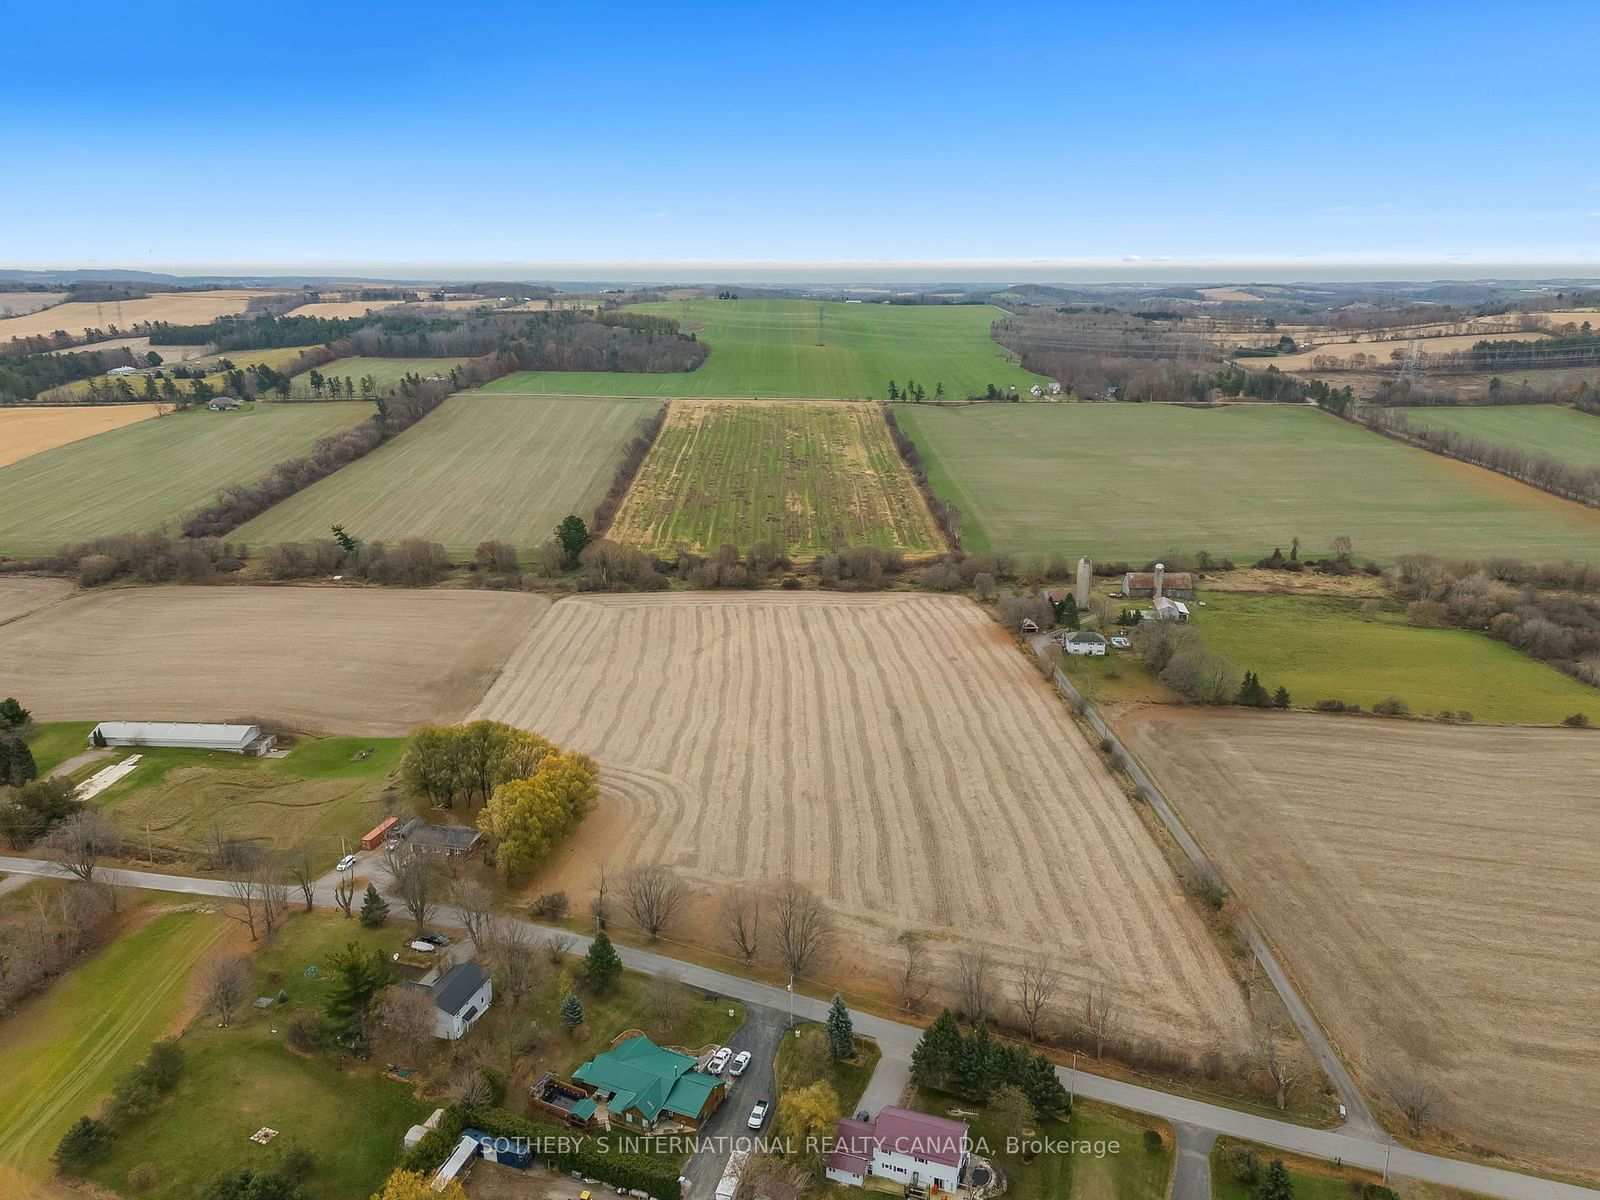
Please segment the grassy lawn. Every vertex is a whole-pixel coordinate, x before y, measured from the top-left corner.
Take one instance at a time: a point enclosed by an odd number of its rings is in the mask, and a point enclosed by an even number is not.
[[[49,1158],[65,1130],[106,1095],[115,1079],[145,1055],[151,1043],[169,1029],[182,1010],[190,971],[231,926],[222,918],[194,913],[167,913],[100,950],[0,1025],[0,1116],[0,1194],[17,1194],[3,1182],[10,1169],[37,1179],[50,1172]]]
[[[272,508],[243,526],[234,536],[255,546],[327,537],[331,524],[340,523],[361,540],[392,542],[413,534],[443,543],[452,553],[469,554],[480,541],[496,538],[528,551],[547,540],[560,519],[575,512],[587,520],[612,481],[624,446],[658,405],[650,401],[462,395],[449,398],[442,407],[379,449]]]
[[[947,410],[906,404],[895,409],[902,427],[920,447],[935,491],[961,509],[965,549],[1079,555],[1136,561],[1201,549],[1249,562],[1300,537],[1303,554],[1320,555],[1341,535],[1352,537],[1357,558],[1388,562],[1405,553],[1428,552],[1451,558],[1509,557],[1533,561],[1600,560],[1600,514],[1506,479],[1384,438],[1308,408],[1235,406],[1212,410],[1116,404],[1019,404]]]
[[[797,1026],[798,1038],[789,1033],[781,1038],[775,1065],[776,1088],[780,1094],[809,1086],[819,1079],[825,1080],[839,1098],[842,1112],[853,1116],[882,1054],[874,1041],[859,1037],[854,1040],[854,1057],[849,1060],[835,1060],[827,1051],[825,1026],[819,1022]]]
[[[284,759],[246,757],[223,752],[187,749],[144,749],[141,760],[129,775],[99,795],[97,802],[114,814],[140,845],[147,839],[182,856],[199,856],[217,829],[228,835],[260,838],[279,850],[305,844],[322,870],[383,818],[382,784],[403,755],[404,739],[331,737],[301,739]]]
[[[1412,423],[1460,433],[1500,445],[1516,447],[1533,453],[1547,455],[1579,467],[1600,468],[1600,418],[1568,408],[1554,405],[1502,405],[1498,406],[1433,406],[1400,409]]]
[[[316,439],[339,431],[372,414],[370,403],[248,405],[240,411],[176,413],[116,429],[31,456],[0,470],[0,552],[21,555],[53,553],[66,543],[126,532],[176,531],[182,517],[212,501],[226,485],[252,483],[280,461],[308,453]]]
[[[161,1195],[188,1196],[218,1175],[241,1167],[274,1168],[290,1147],[304,1147],[317,1161],[307,1187],[319,1198],[363,1197],[373,1193],[399,1157],[403,1132],[437,1105],[416,1098],[410,1086],[384,1076],[380,1064],[297,1054],[283,1043],[288,1022],[301,1008],[321,1011],[328,989],[328,957],[349,942],[391,949],[404,933],[399,921],[375,932],[333,915],[301,913],[289,919],[271,945],[256,953],[253,996],[287,990],[291,1002],[262,1011],[250,1007],[227,1029],[216,1028],[213,1020],[199,1018],[182,1037],[188,1067],[171,1098],[116,1143],[112,1156],[93,1170],[91,1179],[109,1188],[124,1187],[129,1169],[144,1161],[158,1164]],[[264,1125],[279,1130],[279,1137],[264,1148],[248,1141],[249,1136]],[[317,979],[305,978],[308,965],[322,966]]]
[[[1220,1136],[1214,1145],[1210,1158],[1213,1200],[1253,1200],[1253,1187],[1241,1180],[1233,1166],[1233,1147],[1247,1147],[1255,1152],[1263,1170],[1275,1159],[1283,1160],[1292,1182],[1295,1200],[1351,1200],[1350,1180],[1377,1183],[1379,1178],[1365,1171],[1337,1169],[1330,1164],[1298,1159],[1271,1148]]]
[[[1205,609],[1194,609],[1208,647],[1227,655],[1240,669],[1257,671],[1267,689],[1285,686],[1299,708],[1330,697],[1366,707],[1391,695],[1404,700],[1414,714],[1468,710],[1478,722],[1552,725],[1581,710],[1600,722],[1600,692],[1486,635],[1466,630],[1418,628],[1407,623],[1403,613],[1382,611],[1363,616],[1363,602],[1351,599],[1207,592]],[[1133,663],[1127,673],[1135,677],[1143,668]]]
[[[665,554],[680,544],[704,553],[728,542],[743,548],[764,540],[798,557],[814,557],[831,549],[864,544],[927,553],[944,545],[912,478],[895,450],[876,404],[703,404],[677,403],[619,511],[611,537]]]
[[[70,758],[89,749],[88,736],[98,722],[92,721],[37,723],[29,734],[27,740],[40,776],[45,776],[58,765]]]
[[[1160,1151],[1152,1152],[1143,1145],[1144,1132],[1153,1126],[1139,1123],[1133,1114],[1080,1099],[1069,1121],[1037,1121],[1031,1138],[1017,1131],[988,1128],[981,1106],[918,1090],[911,1107],[945,1116],[955,1107],[978,1116],[962,1117],[971,1124],[976,1155],[992,1160],[1008,1178],[1006,1197],[1028,1200],[1164,1200],[1174,1163],[1171,1133],[1165,1133]],[[1009,1152],[1006,1139],[1011,1137],[1048,1144],[1029,1158],[1020,1145]]]
[[[520,372],[493,382],[487,391],[607,395],[886,398],[890,379],[902,387],[912,378],[932,397],[939,382],[953,399],[987,386],[1027,388],[1044,380],[1007,360],[1001,347],[990,338],[990,325],[1002,312],[990,306],[910,306],[791,300],[706,301],[644,303],[635,310],[681,320],[712,348],[707,361],[696,371],[669,373],[563,372]],[[819,311],[824,345],[817,345]]]

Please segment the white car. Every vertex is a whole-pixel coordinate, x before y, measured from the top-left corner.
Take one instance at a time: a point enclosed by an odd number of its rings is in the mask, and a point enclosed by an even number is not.
[[[1129,648],[1131,645],[1130,639],[1121,635],[1110,638],[1110,643],[1114,648],[1123,649]]]
[[[759,1131],[764,1125],[768,1115],[770,1104],[768,1100],[764,1099],[757,1102],[750,1113],[747,1123],[749,1129]]]
[[[432,943],[418,939],[409,943],[409,949],[420,954],[431,954],[435,952],[437,948]]]
[[[721,1074],[727,1066],[732,1055],[732,1050],[724,1046],[715,1051],[706,1065],[705,1072],[712,1075]]]
[[[350,870],[355,864],[358,858],[353,854],[348,854],[339,860],[336,866],[336,871],[343,872]]]
[[[740,1051],[733,1058],[729,1067],[729,1074],[733,1077],[740,1077],[747,1068],[753,1055],[748,1051]]]

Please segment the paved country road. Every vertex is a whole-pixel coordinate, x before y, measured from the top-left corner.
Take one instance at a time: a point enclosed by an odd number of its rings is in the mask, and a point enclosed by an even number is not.
[[[1600,1200],[1600,1190],[1412,1150],[1389,1141],[1374,1140],[1370,1134],[1306,1127],[1076,1070],[1058,1067],[1058,1075],[1076,1094],[1204,1131],[1248,1140],[1311,1157],[1406,1177],[1510,1200]],[[670,974],[691,987],[744,1001],[805,1021],[824,1021],[827,1002],[641,949],[617,945],[625,966],[649,974]],[[229,892],[226,881],[107,868],[97,875],[107,882],[123,886],[227,899]],[[923,1031],[918,1027],[871,1014],[852,1013],[855,1032],[877,1040],[885,1063],[906,1064]],[[0,856],[0,872],[60,877],[60,869],[48,861]],[[434,924],[460,926],[456,913],[441,906]],[[318,885],[318,903],[333,908],[332,888]],[[585,953],[591,939],[574,934],[575,952]],[[529,921],[530,929],[548,929]]]

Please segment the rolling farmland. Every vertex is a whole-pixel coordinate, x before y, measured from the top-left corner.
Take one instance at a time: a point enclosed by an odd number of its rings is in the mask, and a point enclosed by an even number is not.
[[[1600,560],[1600,514],[1502,477],[1392,441],[1309,408],[1240,405],[1208,410],[1162,406],[1066,405],[988,405],[952,410],[900,404],[895,415],[922,452],[934,490],[961,510],[964,547],[969,551],[1087,554],[1102,559],[1140,560],[1201,550],[1250,562],[1299,536],[1303,555],[1322,555],[1340,535],[1352,537],[1357,558],[1391,561],[1401,553],[1426,552],[1453,558],[1511,557],[1534,561]]]
[[[1555,458],[1574,466],[1600,469],[1600,417],[1553,405],[1497,405],[1493,406],[1434,406],[1400,409],[1413,425],[1433,427]]]
[[[743,548],[764,541],[804,558],[835,548],[864,544],[924,553],[944,548],[942,539],[915,484],[895,450],[878,407],[874,404],[796,403],[726,403],[678,401],[617,514],[612,530],[614,539],[665,553],[682,544],[702,553],[729,542]]]
[[[0,626],[0,662],[6,663],[6,692],[26,696],[36,720],[115,719],[180,720],[271,719],[305,731],[398,737],[420,722],[458,720],[480,699],[513,648],[549,605],[542,597],[519,593],[290,587],[167,587],[89,592]]]
[[[937,382],[954,398],[987,385],[1028,387],[1043,380],[1012,363],[989,335],[990,324],[1001,312],[989,306],[911,306],[780,300],[776,301],[676,301],[637,305],[633,310],[681,320],[712,348],[708,360],[696,371],[652,374],[593,372],[519,372],[488,384],[487,391],[654,396],[884,398],[891,378],[903,387],[913,377],[932,398]],[[825,345],[817,345],[820,310]]]
[[[158,293],[138,299],[98,303],[71,301],[35,312],[0,320],[0,344],[13,338],[48,335],[60,329],[77,338],[88,328],[104,329],[113,325],[126,332],[135,324],[160,321],[176,324],[196,324],[208,322],[221,316],[243,313],[252,298],[274,293],[260,290],[219,290],[215,291]]]
[[[339,431],[372,414],[369,403],[328,403],[324,404],[265,404],[230,413],[199,411],[169,415],[117,429],[31,456],[0,470],[0,552],[21,555],[53,553],[64,544],[112,534],[174,528],[183,516],[213,500],[218,490],[231,484],[252,482],[279,461],[308,453],[317,438]]]
[[[1600,736],[1588,731],[1488,729],[1314,715],[1142,710],[1123,721],[1129,741],[1294,972],[1330,1033],[1374,1094],[1383,1095],[1394,1076],[1419,1075],[1452,1099],[1444,1121],[1470,1145],[1498,1148],[1548,1166],[1600,1170],[1600,1044],[1592,1023],[1600,997],[1600,819],[1591,785],[1600,769]]]
[[[0,291],[0,319],[29,314],[49,307],[64,299],[67,293],[63,292],[40,292],[30,291],[12,292]]]
[[[448,377],[450,370],[465,360],[458,358],[401,358],[351,357],[335,360],[318,368],[323,375],[341,378],[352,378],[359,384],[363,377],[372,376],[381,388],[397,386],[408,373],[426,378],[436,375]],[[305,380],[297,377],[297,384],[303,384]],[[245,361],[235,355],[237,361]]]
[[[467,554],[483,539],[508,541],[526,551],[546,541],[560,519],[574,512],[587,519],[613,479],[622,450],[642,420],[655,411],[659,402],[582,398],[529,398],[473,394],[450,397],[440,409],[377,450],[270,509],[242,527],[235,536],[255,546],[325,537],[332,523],[341,523],[362,540],[391,542],[413,534],[439,541],[454,553]]]
[[[44,451],[156,416],[157,405],[136,403],[116,406],[0,407],[0,468]]]
[[[991,948],[1006,970],[1044,951],[1064,965],[1062,1012],[1081,1011],[1085,990],[1102,979],[1116,997],[1126,1032],[1191,1046],[1239,1047],[1247,1020],[1238,987],[1138,815],[1062,710],[1054,693],[978,606],[952,597],[704,594],[563,599],[532,629],[476,713],[515,723],[598,758],[601,802],[537,886],[586,896],[597,864],[669,863],[693,883],[708,918],[690,938],[723,948],[713,901],[733,881],[767,885],[788,875],[809,884],[834,907],[849,941],[818,974],[861,991],[894,970],[894,939],[903,928],[928,930],[939,959],[971,937]]]

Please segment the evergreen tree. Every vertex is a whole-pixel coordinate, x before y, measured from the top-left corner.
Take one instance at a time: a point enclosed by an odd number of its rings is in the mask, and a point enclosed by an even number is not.
[[[1287,709],[1290,705],[1291,700],[1290,695],[1285,687],[1280,685],[1273,694],[1272,701],[1274,707],[1280,709]]]
[[[562,1024],[569,1031],[575,1030],[584,1021],[584,1011],[582,1002],[576,994],[569,992],[561,1003],[559,1013]]]
[[[0,785],[18,787],[37,778],[38,773],[35,761],[29,747],[22,737],[13,733],[0,733]]]
[[[962,1041],[954,1016],[949,1009],[944,1009],[936,1020],[926,1029],[912,1055],[911,1077],[919,1087],[943,1089],[947,1087],[953,1071],[955,1055]]]
[[[1001,1063],[1005,1056],[1005,1049],[996,1045],[990,1036],[985,1025],[980,1023],[972,1033],[961,1039],[953,1060],[951,1088],[958,1096],[977,1101],[986,1101],[998,1085]]]
[[[325,1010],[334,1028],[346,1037],[358,1037],[372,1004],[379,992],[394,980],[394,975],[383,955],[376,947],[365,951],[351,942],[344,950],[333,955],[330,964],[332,976],[331,987],[325,1005]]]
[[[63,1173],[76,1174],[103,1158],[109,1153],[114,1134],[108,1125],[88,1116],[83,1116],[70,1127],[59,1143],[55,1153],[56,1164]]]
[[[1294,1191],[1292,1181],[1281,1159],[1273,1159],[1254,1192],[1255,1200],[1294,1200]]]
[[[613,989],[622,971],[622,963],[607,934],[602,930],[596,934],[587,955],[585,973],[585,980],[588,986],[597,993],[607,993]]]
[[[561,547],[566,564],[570,567],[576,567],[580,553],[587,547],[591,539],[586,525],[582,518],[575,515],[569,515],[561,521],[554,531],[554,537]]]
[[[389,905],[381,896],[373,883],[369,882],[364,895],[360,915],[361,924],[368,928],[377,928],[385,923],[389,915]]]
[[[888,399],[892,402],[896,401],[900,398],[896,383],[892,378],[888,385]]]
[[[31,719],[31,714],[29,710],[25,709],[15,697],[8,697],[0,701],[0,729],[15,729],[28,724]]]
[[[1060,605],[1060,610],[1056,615],[1057,622],[1064,627],[1074,629],[1078,628],[1081,618],[1077,604],[1075,595],[1069,592],[1064,597]]]
[[[841,995],[835,994],[826,1021],[827,1040],[830,1052],[835,1061],[850,1058],[854,1052],[852,1022]]]
[[[1270,703],[1270,696],[1254,672],[1246,671],[1236,699],[1237,704],[1246,706],[1265,707]]]
[[[1055,1071],[1054,1064],[1039,1053],[1028,1056],[1014,1081],[1022,1090],[1032,1104],[1036,1113],[1042,1118],[1057,1118],[1065,1120],[1071,1116],[1071,1102],[1070,1097]]]

